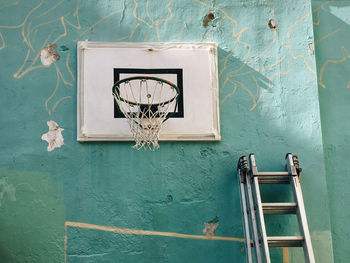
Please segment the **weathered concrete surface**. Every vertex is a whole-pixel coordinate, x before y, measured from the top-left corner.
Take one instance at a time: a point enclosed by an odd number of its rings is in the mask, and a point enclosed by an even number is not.
[[[242,224],[235,166],[239,155],[255,152],[259,166],[264,170],[283,170],[284,154],[291,151],[299,156],[304,172],[302,178],[305,201],[317,262],[329,262],[333,261],[329,216],[314,55],[308,48],[313,42],[312,19],[310,1],[208,1],[204,0],[154,1],[127,0],[122,1],[58,1],[36,2],[23,0],[16,2],[7,1],[0,6],[0,79],[2,91],[0,98],[1,111],[0,126],[0,166],[8,171],[15,170],[44,172],[55,184],[64,186],[62,192],[49,191],[37,198],[26,194],[26,190],[17,187],[15,194],[26,196],[25,204],[9,200],[8,205],[14,212],[35,211],[35,199],[46,207],[57,206],[49,200],[61,200],[66,221],[77,222],[130,229],[203,235],[203,222],[218,216],[221,222],[214,236],[243,237]],[[220,100],[222,139],[221,143],[191,142],[164,142],[158,152],[134,151],[131,143],[77,143],[76,138],[76,40],[95,41],[185,41],[216,41],[219,47]],[[67,247],[64,252],[64,222],[59,229],[47,227],[43,236],[35,236],[36,228],[30,224],[22,234],[23,244],[10,243],[2,254],[10,262],[50,262],[49,257],[62,262],[65,256],[67,262],[185,262],[189,259],[193,262],[245,262],[245,255],[241,243],[218,240],[196,240],[188,238],[124,234],[73,227],[67,229],[66,241]],[[64,128],[64,146],[47,153],[47,144],[40,139],[48,120],[53,120]],[[56,44],[60,60],[54,62],[48,67],[41,64],[40,50],[50,44]],[[291,220],[280,222],[269,219],[268,226],[272,234],[282,231],[294,231],[295,222]],[[49,209],[39,213],[42,225],[52,222]],[[11,213],[4,213],[2,220],[5,226],[14,221]],[[212,10],[215,17],[205,27],[203,18]],[[31,251],[33,260],[18,252],[24,246]],[[7,183],[19,178],[9,172],[0,178],[8,177]],[[282,249],[273,252],[273,259],[281,261]],[[24,182],[36,182],[35,176],[30,173]],[[24,216],[15,223],[27,225],[28,221]],[[290,253],[291,260],[299,260],[301,255]],[[275,31],[269,24],[271,18],[278,26]],[[50,234],[54,240],[52,244],[45,236]],[[265,200],[271,200],[275,196],[267,195]],[[274,193],[283,193],[282,189],[275,189]]]

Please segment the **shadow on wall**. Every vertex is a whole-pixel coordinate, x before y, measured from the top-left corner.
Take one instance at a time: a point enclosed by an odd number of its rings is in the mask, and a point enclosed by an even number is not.
[[[234,56],[234,52],[228,52],[220,48],[219,49],[219,61],[220,95],[220,104],[223,104],[234,96],[236,92],[240,93],[241,92],[246,93],[246,97],[250,98],[251,101],[246,104],[246,106],[250,106],[250,111],[254,110],[259,103],[263,95],[271,89],[272,84],[271,80],[246,64]]]

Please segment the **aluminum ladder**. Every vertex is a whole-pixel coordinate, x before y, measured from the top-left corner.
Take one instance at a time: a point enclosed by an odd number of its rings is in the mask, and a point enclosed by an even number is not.
[[[314,263],[315,261],[307,221],[299,178],[301,173],[301,169],[299,165],[298,158],[290,153],[286,154],[286,171],[280,172],[258,172],[254,154],[249,154],[249,166],[246,155],[239,158],[237,167],[240,192],[245,235],[247,256],[247,262],[253,263],[252,247],[254,248],[255,256],[255,262],[262,263],[271,263],[270,256],[269,247],[303,247],[305,262],[310,263]],[[266,232],[264,214],[271,214],[275,215],[286,214],[296,214],[301,236],[275,236],[267,237]],[[291,184],[293,194],[295,203],[263,203],[261,199],[259,184]]]

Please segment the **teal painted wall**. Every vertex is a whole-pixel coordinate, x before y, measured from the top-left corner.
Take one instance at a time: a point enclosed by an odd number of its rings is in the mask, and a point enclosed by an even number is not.
[[[349,37],[350,31],[350,20],[349,16],[350,6],[350,1],[312,1],[313,10],[314,30],[319,89],[324,150],[331,216],[334,251],[334,258],[335,262],[349,262],[350,251],[347,245],[350,233],[348,223],[350,216],[350,206],[348,201],[350,197],[349,182],[350,169],[347,165],[348,161],[347,158],[350,147],[350,124],[349,120],[350,104],[350,79],[349,75],[350,67],[350,41]]]
[[[245,255],[241,241],[199,240],[186,236],[172,237],[159,235],[169,232],[203,236],[204,223],[219,216],[219,225],[214,236],[242,238],[243,234],[236,174],[236,163],[240,155],[255,152],[259,167],[264,170],[280,170],[284,168],[284,154],[290,151],[299,156],[303,170],[302,181],[306,208],[317,262],[333,262],[332,242],[319,107],[315,58],[312,48],[313,33],[311,1],[225,1],[219,2],[202,0],[186,1],[141,1],[137,0],[117,1],[2,1],[0,5],[0,81],[1,87],[0,150],[0,208],[1,236],[0,256],[8,262],[128,262],[244,262]],[[174,41],[194,42],[216,41],[219,49],[220,105],[222,141],[217,143],[201,142],[162,142],[157,152],[137,151],[131,148],[133,142],[113,143],[77,143],[76,138],[76,41],[86,39],[92,41],[169,42]],[[41,136],[48,131],[47,123],[52,119],[63,129],[64,145],[49,152]],[[268,234],[292,234],[296,232],[295,219],[279,221],[268,217]],[[40,51],[51,43],[56,44],[60,59],[47,67],[41,66]],[[271,194],[264,193],[267,201],[274,199],[277,193],[288,199],[281,188],[274,188]],[[207,27],[203,27],[203,18],[211,9],[216,17]],[[290,251],[290,260],[297,263],[300,259],[300,252]],[[267,22],[273,18],[278,25],[277,31],[270,29]],[[273,251],[273,259],[281,261],[282,251],[277,249]],[[141,230],[159,231],[149,236]],[[134,234],[130,236],[125,229],[132,229]],[[9,239],[15,231],[17,238]]]

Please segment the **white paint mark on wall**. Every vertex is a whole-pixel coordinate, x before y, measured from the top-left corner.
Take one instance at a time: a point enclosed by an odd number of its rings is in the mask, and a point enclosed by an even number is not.
[[[11,201],[16,201],[15,192],[15,187],[14,187],[10,184],[7,183],[7,178],[5,177],[0,179],[0,206],[2,205],[5,195],[6,194]]]
[[[56,44],[49,44],[48,46],[44,48],[40,51],[40,55],[41,63],[45,66],[49,66],[54,62],[60,59],[60,57],[56,52]]]
[[[56,122],[52,120],[51,120],[47,122],[48,128],[49,126],[49,131],[46,133],[42,135],[41,139],[47,141],[48,143],[48,145],[47,150],[50,151],[54,150],[56,148],[60,148],[64,143],[64,139],[62,135],[62,131],[65,129],[60,128]]]

